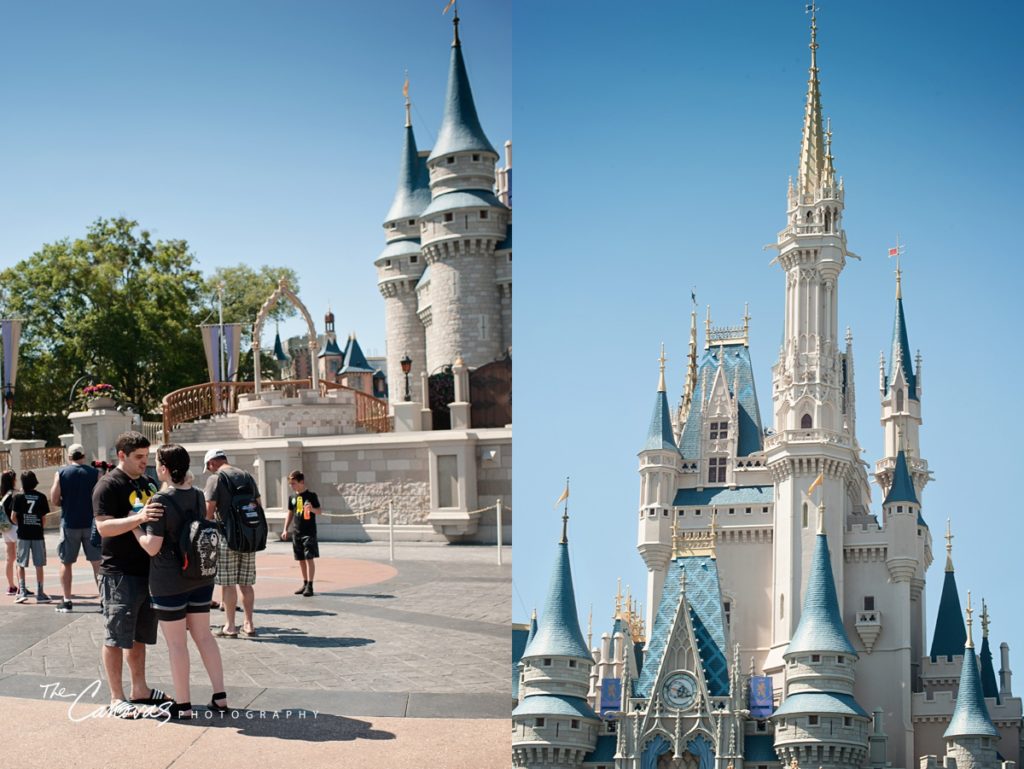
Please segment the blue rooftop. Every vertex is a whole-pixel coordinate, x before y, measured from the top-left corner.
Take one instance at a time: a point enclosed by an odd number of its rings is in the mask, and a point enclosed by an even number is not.
[[[338,347],[336,340],[333,335],[327,335],[318,357],[324,357],[330,355],[342,356],[343,354],[342,350]]]
[[[707,394],[703,392],[705,378],[710,388],[719,367],[718,356],[720,348],[724,353],[724,361],[726,381],[731,391],[738,378],[738,390],[733,395],[738,398],[738,426],[730,424],[730,430],[738,429],[738,456],[747,456],[763,449],[763,432],[754,383],[754,378],[749,350],[744,344],[730,344],[706,350],[699,366],[696,386],[693,395],[693,402],[681,438],[679,448],[682,455],[689,459],[698,458],[701,440],[702,406]]]
[[[577,613],[567,542],[558,543],[558,552],[551,578],[546,602],[538,623],[537,630],[524,652],[524,657],[561,656],[592,659],[580,629]]]
[[[959,737],[986,736],[999,738],[999,734],[991,720],[984,701],[982,687],[973,646],[965,649],[964,657],[954,711],[948,727],[944,733],[944,740]]]
[[[933,659],[942,656],[950,657],[964,654],[967,635],[953,571],[948,569],[945,573],[930,655]]]
[[[802,652],[839,652],[856,656],[856,652],[849,640],[841,618],[826,534],[817,534],[799,623],[786,651],[787,655]]]
[[[612,734],[610,735],[601,735],[597,737],[595,749],[589,753],[585,755],[582,762],[584,766],[591,763],[607,763],[610,765],[614,760],[616,750],[617,740],[616,735]]]
[[[513,717],[534,715],[541,716],[575,716],[592,719],[599,720],[598,716],[585,700],[581,698],[562,695],[533,694],[525,697],[512,712]]]
[[[642,450],[667,450],[676,452],[677,448],[675,443],[667,398],[665,391],[659,391],[656,395],[656,399],[649,426],[647,438]]]
[[[513,699],[518,699],[519,683],[519,664],[524,650],[528,642],[529,630],[513,626],[512,631],[512,693]]]
[[[421,253],[421,245],[419,239],[404,239],[388,243],[378,257],[378,261],[382,259],[391,258],[396,258],[404,256],[416,255]]]
[[[912,400],[917,400],[917,383],[912,364],[902,298],[898,297],[896,301],[896,311],[893,332],[893,346],[888,375],[886,381],[886,392],[888,396],[896,370],[901,370],[908,387],[908,395]]]
[[[641,674],[636,688],[637,696],[649,698],[676,621],[681,588],[679,576],[680,571],[685,571],[686,585],[686,600],[710,696],[727,696],[729,691],[728,665],[725,655],[725,633],[717,561],[707,556],[689,556],[675,559],[669,566]]]
[[[736,488],[716,487],[705,487],[701,490],[693,489],[678,489],[673,504],[677,506],[717,506],[740,505],[767,505],[773,503],[773,486],[741,486]]]
[[[915,504],[919,504],[913,483],[909,473],[905,453],[901,448],[897,454],[892,483],[882,504],[888,504],[898,502],[909,502]]]
[[[374,369],[369,364],[364,355],[358,342],[354,336],[349,339],[346,349],[343,364],[338,373],[373,373]]]
[[[768,734],[751,734],[744,737],[743,759],[748,763],[761,762],[759,763],[778,762],[779,760],[774,748],[774,739],[772,735]]]
[[[386,216],[385,222],[406,219],[416,219],[429,203],[431,197],[428,172],[425,159],[419,156],[412,127],[406,125],[398,185],[395,196]]]
[[[430,265],[428,264],[425,268],[418,281],[415,287],[416,291],[417,290],[429,284],[430,280]]]
[[[457,36],[452,47],[443,119],[438,133],[438,137],[429,158],[431,160],[451,153],[475,150],[497,154],[487,139],[478,118],[459,40]]]
[[[851,695],[829,692],[798,692],[788,696],[772,716],[792,715],[805,713],[845,715],[868,717],[868,715]]]
[[[280,363],[287,361],[289,357],[284,351],[280,337],[279,332],[275,334],[274,355],[275,359]]]
[[[980,655],[981,665],[981,680],[983,695],[986,698],[994,698],[998,704],[1001,704],[1001,699],[996,681],[996,677],[993,665],[992,656],[987,635],[983,637]]]
[[[491,191],[484,190],[476,190],[468,189],[454,191],[441,194],[434,198],[420,215],[424,217],[442,212],[460,209],[499,208],[506,208]]]

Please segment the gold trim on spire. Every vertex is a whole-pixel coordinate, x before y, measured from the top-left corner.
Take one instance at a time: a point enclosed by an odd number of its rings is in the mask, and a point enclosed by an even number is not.
[[[974,647],[972,632],[972,615],[973,611],[971,605],[971,591],[968,590],[967,595],[966,620],[967,638],[965,648],[973,649]]]
[[[816,16],[817,7],[812,2],[807,9],[811,16],[811,32],[810,43],[811,57],[801,147],[798,183],[800,196],[813,196],[821,183],[821,177],[825,163],[823,151],[824,137],[823,138],[820,93],[816,55],[818,47],[816,40],[817,27]]]
[[[664,343],[662,341],[661,346],[661,353],[659,357],[659,379],[658,392],[662,393],[666,393],[665,372],[665,366],[666,360]]]
[[[952,540],[954,536],[951,532],[951,523],[949,518],[947,518],[947,529],[945,537],[946,541],[946,547],[947,557],[945,569],[946,572],[953,572],[954,570],[953,563],[951,558],[952,544]]]
[[[622,617],[622,603],[623,597],[622,593],[621,576],[617,580],[617,591],[615,599],[615,611],[613,616],[613,620]]]

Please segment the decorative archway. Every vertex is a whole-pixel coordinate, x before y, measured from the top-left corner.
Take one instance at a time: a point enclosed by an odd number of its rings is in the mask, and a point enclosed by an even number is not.
[[[312,388],[315,392],[319,392],[319,380],[316,362],[319,348],[314,324],[306,307],[288,285],[287,279],[281,278],[277,288],[264,303],[261,307],[253,326],[252,344],[254,369],[254,393],[259,396],[261,389],[260,350],[260,338],[264,321],[270,312],[282,297],[287,298],[299,311],[306,321],[309,332],[310,364]]]

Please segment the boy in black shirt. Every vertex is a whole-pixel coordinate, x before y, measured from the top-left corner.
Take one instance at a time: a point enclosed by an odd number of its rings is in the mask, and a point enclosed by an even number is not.
[[[314,595],[313,584],[315,569],[315,559],[319,557],[316,523],[315,516],[321,513],[318,495],[306,488],[303,473],[296,470],[289,474],[289,484],[293,492],[288,501],[288,509],[284,529],[281,535],[282,540],[292,539],[294,557],[298,561],[303,578],[303,586],[294,593],[308,598]]]
[[[17,561],[19,569],[19,590],[15,603],[24,603],[29,597],[25,581],[25,570],[29,565],[30,558],[35,566],[37,579],[37,603],[49,603],[50,599],[43,590],[43,568],[46,562],[46,557],[43,528],[45,516],[49,511],[48,501],[45,495],[37,491],[38,481],[34,471],[25,471],[20,475],[23,493],[14,495],[12,505],[11,520],[17,527]]]

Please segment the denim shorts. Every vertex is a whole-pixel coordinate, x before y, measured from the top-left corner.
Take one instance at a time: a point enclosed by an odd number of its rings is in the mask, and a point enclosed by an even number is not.
[[[210,583],[183,593],[169,596],[152,596],[151,605],[158,619],[162,621],[174,621],[184,619],[186,614],[203,613],[209,613],[214,589],[214,585]]]
[[[128,575],[107,575],[103,574],[100,581],[101,604],[106,628],[104,645],[124,649],[132,649],[135,642],[155,644],[157,640],[157,618],[150,604],[148,577],[143,577]]]

